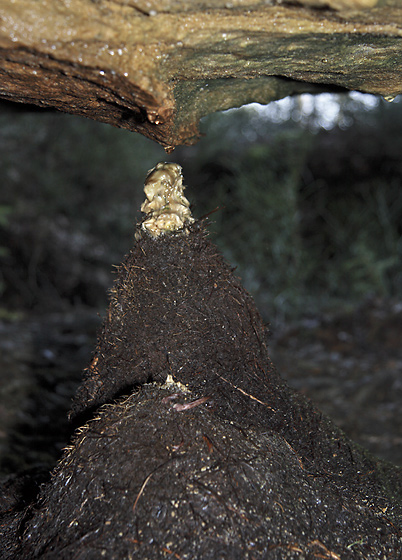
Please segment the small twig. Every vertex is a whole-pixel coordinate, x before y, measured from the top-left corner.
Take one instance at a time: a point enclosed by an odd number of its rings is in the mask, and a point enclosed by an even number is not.
[[[267,403],[248,393],[239,387],[235,385],[224,377],[217,373],[216,374],[216,375],[234,388],[246,396],[265,406],[274,412],[275,412],[275,409],[273,408]]]
[[[173,405],[174,409],[179,412],[191,409],[200,405],[204,403],[210,399],[210,396],[206,396],[198,399],[189,403],[181,404],[177,403]]]
[[[223,207],[217,206],[216,208],[210,211],[199,218],[199,221],[203,221],[204,220],[212,214],[225,208],[223,205]]]
[[[134,514],[138,502],[140,498],[143,493],[146,486],[151,478],[155,473],[158,470],[163,467],[171,461],[171,459],[168,459],[168,460],[156,467],[145,479],[141,487],[133,505],[132,510]]]
[[[340,556],[334,552],[330,551],[326,546],[317,539],[314,540],[308,543],[308,547],[313,546],[317,546],[323,550],[325,554],[325,556],[321,555],[319,555],[319,557],[324,558],[328,560],[330,559],[333,560],[341,560]],[[319,554],[315,554],[316,557]]]
[[[146,486],[150,479],[153,475],[155,471],[153,471],[153,472],[149,474],[142,485],[140,490],[137,496],[132,509],[133,513],[134,513],[138,502],[140,498],[143,493]]]

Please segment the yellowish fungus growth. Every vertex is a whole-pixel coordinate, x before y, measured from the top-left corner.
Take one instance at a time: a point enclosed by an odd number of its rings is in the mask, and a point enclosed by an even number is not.
[[[194,221],[189,208],[189,202],[183,194],[184,189],[182,173],[182,168],[179,164],[162,162],[157,164],[148,174],[145,182],[144,191],[147,198],[141,207],[141,211],[147,215],[141,225],[142,230],[149,232],[152,236],[157,237],[162,234],[182,229],[187,225]]]

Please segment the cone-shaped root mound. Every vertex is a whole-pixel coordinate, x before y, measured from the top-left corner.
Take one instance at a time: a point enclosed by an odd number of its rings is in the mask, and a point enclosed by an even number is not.
[[[82,429],[58,466],[52,480],[43,493],[40,508],[26,524],[22,548],[16,558],[50,560],[94,559],[123,560],[127,559],[250,560],[316,559],[339,560],[398,558],[398,532],[393,511],[386,511],[387,498],[377,485],[373,485],[368,496],[367,489],[373,465],[363,464],[354,450],[348,451],[359,472],[360,488],[346,483],[327,471],[324,463],[311,470],[305,468],[300,457],[284,438],[269,429],[243,428],[240,416],[233,415],[234,422],[223,421],[217,416],[212,401],[194,403],[194,396],[172,384],[162,386],[155,383],[143,386],[134,394],[116,404],[104,406],[98,418]]]
[[[156,237],[145,228],[119,269],[93,359],[73,403],[72,414],[76,421],[95,412],[97,417],[81,428],[55,471],[52,481],[43,490],[37,507],[26,513],[18,558],[200,559],[280,559],[293,558],[361,559],[397,558],[400,553],[401,510],[398,498],[401,494],[400,470],[375,461],[355,446],[305,399],[289,389],[276,372],[269,359],[266,330],[252,300],[206,235],[203,224],[187,222],[176,230],[165,230]]]
[[[109,401],[123,392],[128,392],[137,385],[149,381],[164,382],[168,375],[204,395],[218,390],[225,394],[230,392],[243,398],[254,388],[257,393],[251,397],[263,407],[271,407],[271,385],[280,381],[272,368],[268,355],[264,325],[250,298],[214,246],[208,240],[202,225],[192,225],[189,234],[165,235],[157,239],[147,235],[141,237],[118,270],[118,277],[111,294],[111,301],[93,359],[73,406],[74,415]],[[261,400],[263,386],[266,402]]]

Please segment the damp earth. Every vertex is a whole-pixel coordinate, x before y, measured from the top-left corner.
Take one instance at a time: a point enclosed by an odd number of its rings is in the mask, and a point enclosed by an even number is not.
[[[98,331],[95,349],[73,398],[68,415],[72,422],[71,428],[59,427],[44,412],[43,402],[53,393],[52,410],[61,418],[66,414],[62,402],[72,388],[70,376],[58,385],[44,370],[46,359],[57,370],[57,353],[46,347],[41,353],[41,379],[46,391],[36,391],[36,402],[29,412],[43,424],[38,430],[20,421],[20,432],[36,436],[35,448],[43,454],[24,474],[3,479],[0,532],[7,560],[30,559],[111,558],[183,558],[280,559],[324,557],[351,559],[358,555],[371,560],[379,556],[396,557],[400,551],[400,470],[389,463],[378,460],[354,443],[304,395],[288,386],[272,363],[267,330],[249,294],[209,238],[202,220],[182,230],[157,237],[142,233],[118,268],[106,314]],[[39,434],[53,431],[53,452],[62,446],[63,433],[68,444],[49,478],[46,451],[51,444]],[[80,347],[70,328],[64,327],[64,336],[69,345]],[[26,456],[20,439],[20,446],[13,454]],[[54,325],[47,333],[56,338]]]
[[[269,352],[281,376],[310,399],[354,440],[379,457],[402,466],[402,349],[400,342],[402,335],[402,305],[397,301],[377,299],[364,301],[358,306],[340,311],[336,314],[319,315],[276,327],[270,324]],[[68,311],[40,314],[26,313],[1,320],[0,416],[1,474],[7,475],[27,469],[41,469],[45,472],[54,465],[70,436],[70,428],[67,417],[73,395],[91,358],[101,317],[95,310],[88,308],[72,308]]]

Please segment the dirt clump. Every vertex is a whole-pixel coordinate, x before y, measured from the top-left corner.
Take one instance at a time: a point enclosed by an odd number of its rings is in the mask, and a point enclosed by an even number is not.
[[[269,356],[266,329],[250,297],[209,239],[201,221],[189,226],[189,234],[173,233],[154,238],[146,233],[140,237],[118,270],[108,310],[93,358],[73,403],[71,417],[81,425],[48,484],[44,485],[37,501],[19,516],[14,539],[7,533],[8,558],[47,559],[137,558],[262,559],[312,558],[355,559],[398,558],[401,553],[402,485],[400,469],[374,459],[347,438],[305,398],[288,387],[275,370]]]

